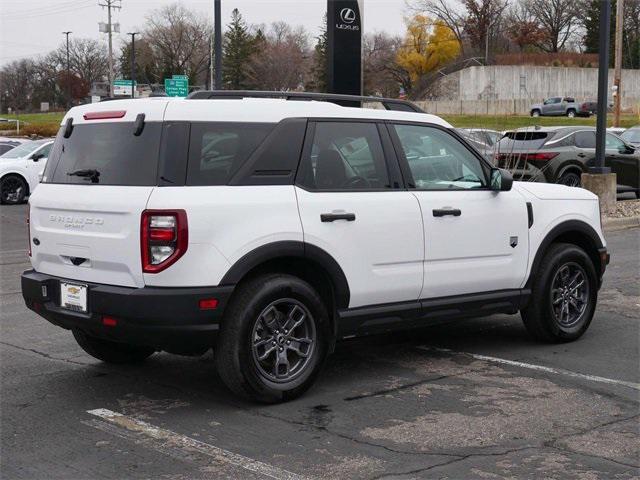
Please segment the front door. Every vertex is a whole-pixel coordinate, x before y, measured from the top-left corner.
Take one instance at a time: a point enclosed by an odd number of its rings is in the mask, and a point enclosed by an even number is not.
[[[412,192],[419,200],[423,217],[425,242],[424,284],[421,297],[425,299],[520,288],[525,278],[528,260],[528,217],[525,199],[516,191],[498,192],[491,190],[488,182],[490,168],[465,146],[459,139],[444,128],[406,124],[390,125],[390,132],[395,141],[405,169],[405,177]]]
[[[363,306],[417,300],[422,287],[424,250],[422,219],[418,202],[411,192],[399,188],[401,183],[396,159],[385,128],[370,121],[311,121],[296,183],[296,190],[305,243],[319,247],[333,257],[343,270],[349,284],[351,308]]]

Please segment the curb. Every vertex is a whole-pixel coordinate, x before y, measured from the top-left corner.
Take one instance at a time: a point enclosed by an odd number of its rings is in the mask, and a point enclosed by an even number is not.
[[[633,217],[611,218],[605,217],[602,222],[602,226],[605,231],[614,231],[629,228],[640,227],[640,216],[631,216]]]

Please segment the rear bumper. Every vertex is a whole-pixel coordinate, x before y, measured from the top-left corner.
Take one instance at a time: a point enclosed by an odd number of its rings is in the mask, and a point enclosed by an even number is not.
[[[21,278],[22,294],[27,306],[53,324],[66,329],[78,329],[96,337],[119,342],[149,346],[165,350],[188,353],[192,351],[212,346],[220,328],[223,313],[233,291],[234,286],[193,288],[131,288],[83,282],[76,282],[88,285],[88,313],[74,312],[60,307],[60,281],[74,281],[70,279],[63,279],[29,270],[23,273]],[[199,300],[215,298],[219,302],[214,310],[200,310]],[[103,316],[114,318],[117,325],[109,326],[104,324]]]

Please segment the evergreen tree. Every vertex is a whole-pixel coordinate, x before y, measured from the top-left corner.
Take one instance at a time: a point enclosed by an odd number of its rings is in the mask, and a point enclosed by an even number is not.
[[[248,73],[248,69],[251,55],[254,53],[255,45],[255,37],[250,32],[237,7],[232,13],[232,20],[224,36],[223,69],[223,81],[226,88],[236,90],[249,88],[250,81]]]
[[[325,13],[321,34],[317,38],[317,42],[314,48],[313,59],[313,63],[310,72],[310,77],[305,87],[306,91],[327,92],[328,86],[327,82],[328,72],[327,41],[327,18]]]
[[[585,53],[599,53],[599,25],[602,0],[590,0],[585,5],[586,9],[583,14],[582,21],[585,32],[583,39],[583,44],[585,48]],[[616,18],[615,20],[616,4],[616,0],[612,0],[611,5],[610,47],[610,66],[612,67],[614,63]]]

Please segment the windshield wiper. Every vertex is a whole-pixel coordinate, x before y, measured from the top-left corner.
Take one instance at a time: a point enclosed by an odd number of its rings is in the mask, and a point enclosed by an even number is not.
[[[70,172],[67,173],[68,176],[76,176],[80,177],[89,178],[92,183],[99,183],[99,179],[100,173],[97,169],[83,169]]]

